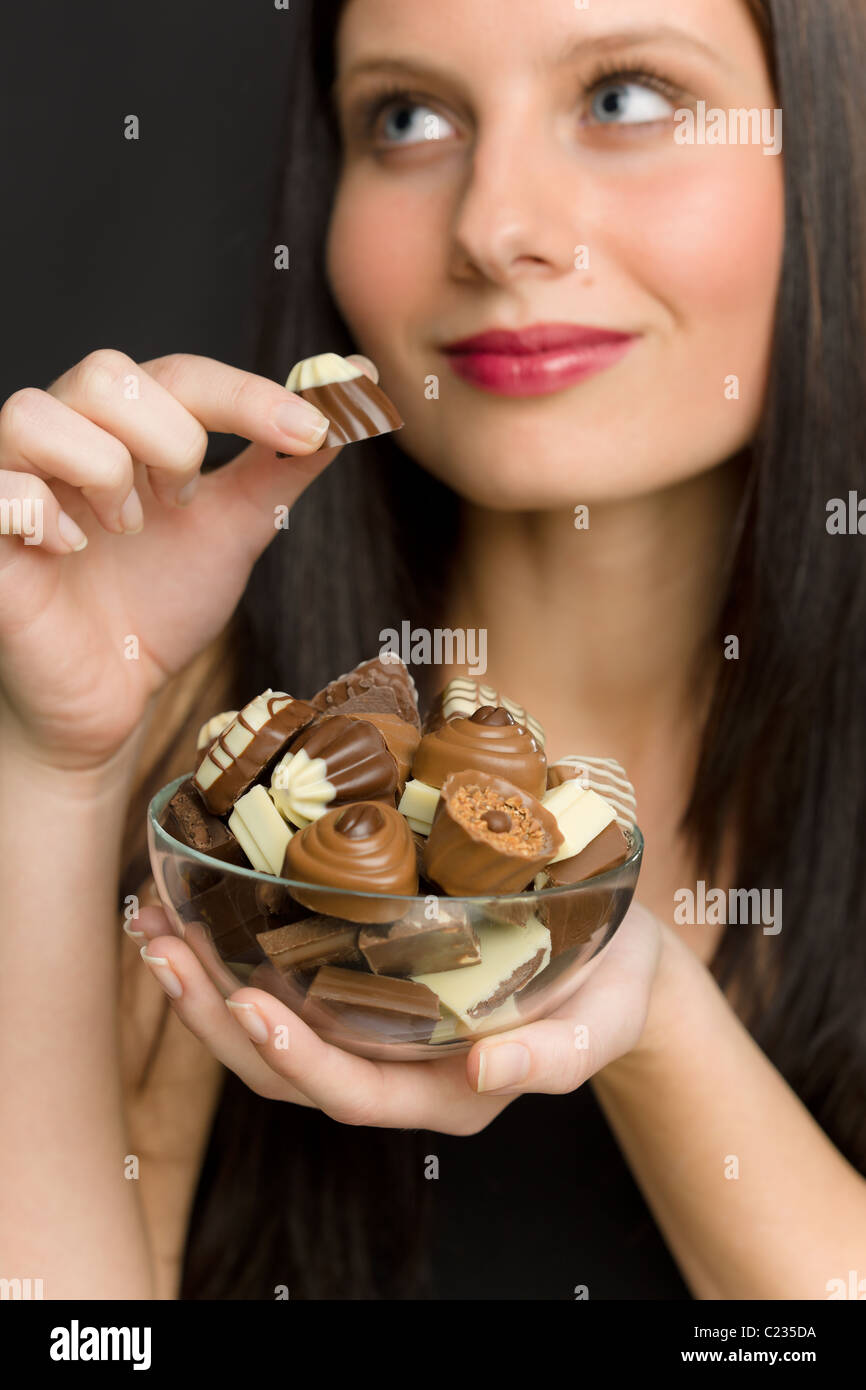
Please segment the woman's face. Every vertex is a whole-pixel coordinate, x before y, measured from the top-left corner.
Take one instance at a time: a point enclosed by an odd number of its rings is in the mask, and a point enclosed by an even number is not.
[[[766,110],[764,131],[779,136],[775,98],[759,36],[744,0],[592,0],[585,10],[571,0],[435,0],[348,0],[339,29],[337,106],[344,138],[344,159],[326,249],[333,292],[359,347],[376,361],[407,422],[398,442],[430,471],[480,506],[535,510],[641,495],[700,473],[739,451],[754,434],[765,391],[784,234],[783,156],[765,153],[762,143],[682,143],[689,112],[729,110]],[[466,345],[466,338],[552,325],[559,331]]]

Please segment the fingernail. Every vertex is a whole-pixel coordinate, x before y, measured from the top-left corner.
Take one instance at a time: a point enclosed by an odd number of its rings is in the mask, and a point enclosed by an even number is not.
[[[311,444],[320,443],[327,433],[330,427],[329,421],[319,410],[303,401],[282,404],[275,409],[273,416],[273,422],[282,434],[293,440]]]
[[[124,932],[131,938],[135,940],[136,939],[143,940],[145,935],[143,932],[134,930],[128,921],[124,920],[122,924]]]
[[[86,535],[74,520],[62,510],[58,517],[58,530],[62,540],[70,546],[76,552],[86,548],[88,541]]]
[[[519,1085],[527,1077],[530,1067],[531,1057],[528,1049],[519,1043],[508,1043],[487,1047],[481,1051],[477,1088],[477,1092],[497,1090],[503,1087]]]
[[[374,362],[363,354],[353,353],[346,359],[354,363],[365,364],[370,370],[370,374],[373,381],[378,384],[379,378],[379,372]]]
[[[260,1044],[267,1043],[269,1034],[267,1026],[253,1005],[230,1000],[225,1001],[233,1015],[245,1030],[253,1041]]]
[[[167,958],[151,956],[147,953],[147,947],[143,946],[140,951],[141,957],[149,966],[154,976],[168,995],[173,998],[179,998],[182,993],[182,986],[180,981],[170,965]]]
[[[139,532],[143,529],[144,519],[142,504],[137,492],[134,487],[127,497],[120,511],[120,521],[123,531],[128,534],[134,534]]]
[[[200,475],[196,474],[184,487],[180,489],[176,495],[175,502],[181,507],[189,505],[198,491]]]

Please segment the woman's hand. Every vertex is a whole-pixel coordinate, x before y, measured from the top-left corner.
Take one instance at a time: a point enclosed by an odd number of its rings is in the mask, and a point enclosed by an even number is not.
[[[642,1043],[660,952],[662,930],[656,918],[634,903],[608,946],[586,969],[586,978],[572,997],[549,1018],[476,1043],[468,1054],[430,1062],[378,1062],[359,1058],[321,1040],[306,1024],[269,993],[249,987],[232,990],[229,978],[203,965],[207,957],[173,934],[162,908],[145,906],[134,926],[145,935],[144,958],[170,998],[172,1009],[210,1052],[261,1096],[316,1107],[340,1123],[377,1127],[418,1128],[465,1136],[482,1130],[517,1095],[525,1092],[566,1093]],[[279,1049],[274,1041],[277,1028],[284,1029]]]
[[[117,350],[92,352],[44,391],[29,387],[12,395],[0,410],[0,496],[9,532],[16,518],[33,545],[18,534],[0,534],[0,721],[52,768],[92,769],[107,763],[138,727],[150,697],[221,631],[235,607],[257,557],[277,533],[279,517],[340,450],[318,450],[324,416],[278,384],[208,358],[177,354],[138,364]],[[208,431],[230,432],[253,441],[231,464],[201,478]],[[373,364],[358,356],[357,365],[375,377]]]

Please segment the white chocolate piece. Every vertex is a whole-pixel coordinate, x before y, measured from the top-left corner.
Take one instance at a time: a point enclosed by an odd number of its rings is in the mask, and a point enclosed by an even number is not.
[[[550,771],[567,769],[570,774],[569,780],[575,780],[586,790],[594,790],[614,807],[618,823],[624,829],[632,829],[637,822],[637,809],[634,789],[626,774],[624,767],[614,759],[595,758],[578,755],[568,755],[558,759],[550,767]]]
[[[440,795],[440,790],[417,779],[408,781],[397,809],[405,816],[411,829],[425,836],[429,834]]]
[[[205,751],[209,746],[237,715],[239,711],[234,710],[216,714],[202,725],[197,736],[196,751]]]
[[[458,717],[469,718],[479,707],[479,698],[481,704],[505,708],[519,724],[527,728],[541,748],[545,748],[545,732],[541,723],[511,699],[499,693],[491,685],[481,684],[469,677],[455,677],[447,685],[442,694],[441,710],[446,722]]]
[[[295,753],[288,752],[275,767],[271,780],[271,796],[280,813],[295,826],[302,828],[323,815],[333,802],[337,794],[337,788],[326,778],[327,764],[324,758],[310,758],[305,749],[301,748]]]
[[[542,798],[542,803],[555,817],[563,838],[563,844],[550,863],[574,856],[582,850],[616,818],[614,809],[606,800],[593,791],[584,790],[578,782],[571,780],[547,791]]]
[[[549,964],[551,944],[550,932],[535,916],[531,916],[525,925],[498,922],[475,925],[481,951],[481,963],[441,972],[418,974],[409,978],[430,988],[451,1011],[470,1029],[479,1029],[510,1000],[505,1000],[489,1013],[475,1016],[472,1012],[492,998],[519,970],[530,962],[541,952],[540,962],[528,977],[520,982],[519,989]]]
[[[235,836],[253,867],[259,872],[271,873],[279,877],[282,871],[286,848],[293,833],[276,808],[267,790],[262,785],[256,785],[236,802],[228,822],[229,828]]]
[[[291,392],[298,392],[307,389],[355,379],[364,375],[361,369],[355,366],[337,354],[329,352],[298,361],[292,369],[286,382],[286,389]]]
[[[225,748],[219,742],[212,745],[195,775],[194,781],[201,791],[207,791],[244,751],[267,722],[286,705],[294,703],[294,697],[284,692],[275,692],[270,687],[243,708],[224,733]],[[268,702],[275,702],[273,711],[269,712]]]

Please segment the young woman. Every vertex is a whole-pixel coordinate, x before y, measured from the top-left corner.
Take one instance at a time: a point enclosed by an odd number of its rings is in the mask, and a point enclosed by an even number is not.
[[[5,1277],[39,1274],[49,1297],[484,1297],[825,1298],[866,1265],[866,910],[863,905],[866,585],[861,536],[829,534],[827,506],[864,486],[864,17],[844,0],[595,0],[589,8],[527,0],[492,8],[480,0],[319,0],[290,8],[285,196],[270,245],[289,245],[292,270],[264,276],[261,375],[181,354],[137,364],[119,350],[96,350],[44,390],[18,391],[0,411],[0,493],[42,502],[42,545],[4,536],[0,553],[0,810],[5,859],[0,967],[0,1246]],[[476,1044],[466,1059],[379,1066],[328,1047],[267,993],[240,988],[225,1002],[155,905],[118,929],[127,894],[148,901],[143,809],[157,787],[192,766],[198,724],[269,685],[305,695],[378,647],[381,628],[413,624],[487,630],[489,681],[541,717],[553,750],[615,755],[632,773],[647,845],[639,899],[586,982],[558,1016]],[[276,382],[300,356],[361,347],[407,423],[388,440],[318,454],[317,421]],[[785,912],[775,925],[678,922],[676,893],[698,886],[779,890]],[[200,476],[209,430],[252,441],[233,462]],[[706,139],[710,112],[734,113],[725,144]],[[427,694],[455,672],[416,671]],[[589,1025],[590,1051],[573,1049],[574,1023]],[[273,528],[278,505],[293,505],[288,534]],[[289,1027],[290,1049],[272,1047],[274,1025]],[[428,1155],[440,1157],[439,1181],[425,1179]]]

